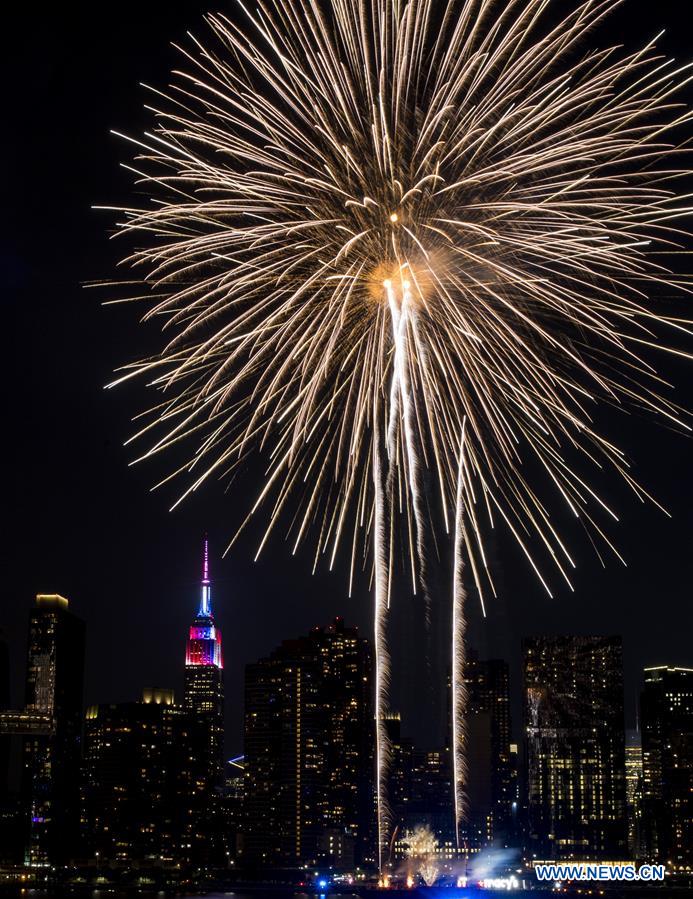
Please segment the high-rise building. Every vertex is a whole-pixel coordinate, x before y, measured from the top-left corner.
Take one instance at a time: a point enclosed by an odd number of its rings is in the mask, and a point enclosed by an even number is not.
[[[523,644],[524,692],[528,806],[529,852],[536,859],[625,859],[626,851],[623,672],[621,638],[605,636],[546,636],[526,639]]]
[[[397,712],[389,712],[385,717],[385,725],[388,741],[389,756],[387,797],[392,823],[392,831],[396,829],[401,834],[410,827],[412,820],[411,806],[413,793],[412,778],[414,766],[414,744],[411,739],[403,736],[401,730],[401,715]],[[401,847],[396,844],[397,851],[402,852]]]
[[[645,668],[645,681],[641,699],[641,720],[643,763],[643,829],[644,853],[648,859],[654,859],[667,864],[669,870],[689,873],[693,868],[693,669],[665,666]]]
[[[49,737],[54,733],[55,725],[53,714],[32,710],[11,709],[9,651],[7,643],[0,639],[0,864],[22,864],[25,857],[25,845],[29,831],[28,810],[24,807],[18,787],[22,742],[23,738]]]
[[[456,854],[456,838],[452,805],[452,776],[450,750],[446,747],[429,749],[416,747],[411,739],[402,736],[399,714],[388,714],[387,726],[390,754],[388,785],[388,801],[391,817],[392,857],[386,857],[390,863],[402,859],[408,852],[408,834],[416,828],[422,826],[428,827],[438,842],[437,854],[439,859],[452,859]]]
[[[626,800],[627,816],[627,842],[630,856],[637,859],[641,857],[642,803],[643,774],[641,734],[639,730],[627,730],[626,734],[625,755]]]
[[[205,538],[203,554],[203,570],[200,602],[197,614],[189,630],[186,651],[184,681],[184,708],[200,716],[201,726],[205,728],[207,735],[207,759],[212,783],[220,785],[223,777],[224,757],[224,707],[223,662],[221,632],[215,623],[212,610],[208,542]]]
[[[216,865],[232,868],[242,861],[243,854],[244,802],[244,774],[245,768],[243,756],[237,756],[226,762],[223,786],[215,790],[211,810],[212,814],[207,828],[214,851],[211,859]]]
[[[22,794],[28,814],[28,837],[25,855],[26,862],[33,865],[62,864],[77,852],[79,829],[79,797],[85,633],[85,623],[70,612],[68,600],[58,595],[38,595],[30,616],[26,685],[25,718],[29,729],[24,739]],[[43,719],[52,720],[50,728],[40,726]]]
[[[82,824],[85,855],[118,865],[188,863],[207,859],[208,790],[207,786],[206,735],[197,716],[174,704],[173,690],[145,689],[141,701],[91,706],[86,712],[85,730],[84,773],[82,791]]]
[[[329,628],[315,628],[308,636],[282,643],[270,656],[246,667],[245,694],[245,858],[249,864],[263,867],[317,865],[340,868],[373,862],[374,852],[372,658],[370,644],[338,617]]]
[[[470,653],[464,668],[467,699],[465,717],[467,744],[467,765],[471,773],[467,787],[467,814],[463,829],[468,849],[479,849],[488,844],[502,842],[510,836],[512,816],[512,803],[515,796],[515,771],[512,764],[510,749],[511,729],[510,708],[509,669],[507,662],[499,659],[480,660],[475,653]]]

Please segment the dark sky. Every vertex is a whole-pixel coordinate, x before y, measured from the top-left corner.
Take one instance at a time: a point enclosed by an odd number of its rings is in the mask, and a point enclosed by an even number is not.
[[[118,165],[130,159],[130,149],[108,130],[137,134],[150,123],[139,82],[164,86],[176,56],[169,42],[183,40],[187,29],[203,35],[205,4],[122,0],[117,4],[55,3],[6,28],[3,51],[6,63],[2,183],[4,236],[0,245],[5,332],[3,563],[0,622],[12,645],[15,701],[20,703],[27,614],[35,592],[61,592],[88,622],[87,703],[137,698],[143,685],[171,685],[181,690],[185,631],[197,605],[201,535],[208,530],[213,553],[213,599],[225,646],[229,752],[241,751],[243,665],[270,651],[282,638],[294,636],[340,613],[369,633],[370,603],[365,582],[350,600],[341,571],[310,576],[311,555],[307,550],[293,558],[277,538],[254,564],[252,533],[222,562],[219,555],[244,510],[252,484],[224,496],[214,485],[170,514],[166,495],[148,492],[165,468],[128,467],[129,451],[123,447],[131,415],[143,407],[145,397],[138,390],[103,391],[115,366],[134,357],[145,347],[134,307],[101,307],[102,295],[81,285],[112,276],[122,248],[108,238],[114,217],[92,210],[92,205],[126,205],[134,199],[130,178]],[[612,532],[630,565],[626,570],[614,561],[604,571],[585,543],[574,543],[579,564],[574,595],[560,588],[554,600],[547,600],[516,551],[501,541],[494,549],[502,592],[485,621],[473,621],[474,641],[483,654],[500,654],[511,660],[516,691],[520,637],[541,632],[622,633],[625,647],[627,713],[632,724],[639,674],[644,664],[693,664],[693,472],[690,441],[648,423],[604,420],[614,439],[626,443],[637,463],[635,470],[672,512],[672,519],[622,493],[613,492],[622,519]],[[666,26],[662,47],[684,61],[692,58],[689,11],[681,0],[631,1],[593,41],[621,41],[632,48]],[[412,674],[418,649],[416,629],[399,623],[396,703],[409,712],[405,727],[424,744],[430,738],[416,709],[425,702]],[[692,367],[677,363],[666,370],[679,385],[679,400],[693,408]],[[403,618],[412,601],[401,599]]]

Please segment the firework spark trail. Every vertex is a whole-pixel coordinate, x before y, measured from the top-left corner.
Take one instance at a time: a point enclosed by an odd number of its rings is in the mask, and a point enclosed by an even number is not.
[[[586,528],[597,546],[615,551],[603,522],[617,516],[592,482],[609,468],[642,500],[651,498],[635,479],[623,452],[593,421],[597,403],[646,411],[667,425],[689,427],[648,354],[658,351],[691,358],[675,341],[690,339],[690,323],[660,302],[691,293],[690,275],[673,272],[689,241],[690,196],[681,190],[692,114],[675,96],[691,78],[691,68],[658,55],[653,41],[630,55],[617,48],[585,51],[579,44],[619,0],[579,0],[560,23],[546,23],[546,0],[451,0],[440,11],[431,0],[379,2],[262,0],[256,13],[239,4],[238,20],[209,15],[210,46],[193,39],[167,93],[154,91],[156,128],[135,143],[140,153],[131,168],[153,196],[146,208],[125,210],[120,231],[139,240],[130,257],[137,299],[145,282],[152,298],[144,319],[161,320],[168,340],[154,356],[126,367],[115,383],[141,376],[161,394],[132,437],[147,443],[140,459],[188,447],[187,461],[160,483],[188,478],[178,502],[212,478],[229,478],[256,452],[266,463],[264,482],[239,531],[262,509],[266,517],[258,551],[284,522],[295,549],[309,538],[332,565],[345,542],[350,545],[350,583],[364,553],[374,566],[376,617],[388,606],[395,536],[405,545],[414,583],[422,579],[425,539],[455,519],[456,572],[463,565],[481,598],[494,587],[484,548],[485,534],[499,523],[508,529],[548,592],[551,584],[539,561],[546,558],[568,585],[574,562],[552,513],[549,492]],[[387,647],[382,616],[377,641],[380,706],[387,707]],[[413,289],[391,293],[405,273]],[[464,468],[459,471],[459,436],[464,428]],[[464,615],[458,615],[457,646],[462,646]]]
[[[465,715],[467,704],[467,692],[465,676],[466,647],[465,643],[466,629],[465,607],[467,595],[464,583],[464,533],[465,427],[465,420],[460,442],[454,535],[454,551],[453,594],[451,632],[451,688],[452,708],[451,712],[453,775],[453,792],[456,847],[460,849],[460,826],[464,819],[466,808],[466,797],[465,790],[467,771],[465,750],[467,737]]]
[[[418,583],[423,587],[428,609],[428,593],[426,589],[425,552],[425,537],[426,527],[420,481],[421,477],[421,463],[419,449],[420,439],[410,374],[411,359],[417,353],[410,345],[412,341],[410,337],[416,312],[413,307],[412,286],[406,275],[400,274],[399,302],[396,284],[389,278],[384,283],[392,323],[393,357],[390,392],[390,408],[388,430],[388,454],[393,475],[398,457],[398,438],[400,434],[403,445],[404,470],[410,497],[415,527],[413,536],[415,547],[410,544],[412,588],[416,595]],[[418,559],[418,572],[416,565]]]
[[[386,517],[387,497],[386,476],[383,470],[380,442],[376,435],[373,448],[374,456],[373,474],[374,484],[373,528],[374,596],[375,707],[374,711],[376,746],[376,798],[378,857],[378,871],[383,870],[383,853],[388,844],[391,815],[388,800],[388,787],[390,752],[390,742],[387,726],[388,700],[390,675],[390,655],[388,647],[387,628],[390,587],[390,568],[388,529]]]

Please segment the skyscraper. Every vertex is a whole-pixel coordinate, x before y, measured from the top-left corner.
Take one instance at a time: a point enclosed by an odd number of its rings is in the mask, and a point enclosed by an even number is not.
[[[186,650],[184,684],[184,708],[199,715],[201,724],[206,729],[207,741],[206,750],[211,782],[221,784],[223,774],[224,730],[224,708],[223,663],[221,633],[214,620],[211,602],[211,585],[209,573],[209,552],[207,539],[204,540],[203,567],[200,602],[197,614],[190,628]]]
[[[245,857],[249,863],[263,867],[280,866],[324,865],[339,868],[373,861],[373,718],[370,644],[338,617],[329,628],[315,628],[308,636],[285,642],[268,657],[246,667],[245,698]]]
[[[420,826],[427,826],[438,841],[438,858],[449,859],[455,856],[456,843],[452,802],[452,776],[450,750],[446,748],[425,749],[416,747],[411,739],[401,735],[399,714],[391,713],[387,719],[390,756],[388,795],[392,825],[392,856],[387,856],[389,863],[405,857],[408,847],[408,834]]]
[[[621,859],[626,858],[624,728],[622,649],[620,637],[547,636],[526,639],[523,644],[524,692],[527,759],[527,778],[530,854],[538,859]]]
[[[501,659],[480,660],[475,653],[470,653],[465,665],[465,684],[467,692],[466,720],[468,765],[471,775],[467,786],[468,802],[467,819],[463,828],[469,849],[479,849],[485,844],[500,840],[508,835],[511,818],[511,806],[514,796],[514,771],[511,764],[510,747],[511,728],[510,711],[509,668],[507,663]]]
[[[206,733],[200,729],[198,716],[174,704],[173,690],[145,689],[141,701],[92,706],[87,709],[85,725],[84,775],[82,793],[82,819],[85,854],[113,864],[128,865],[133,863],[176,864],[207,859],[208,796],[206,788]]]
[[[670,870],[690,873],[693,869],[693,669],[663,666],[645,669],[645,681],[641,699],[641,718],[643,765],[643,827],[644,851],[648,857],[667,864]]]
[[[24,766],[22,792],[28,815],[29,833],[25,856],[27,863],[35,865],[60,864],[68,860],[77,850],[79,830],[79,788],[85,636],[85,623],[70,612],[68,600],[60,595],[38,595],[30,616],[27,666],[25,716],[28,722],[31,718],[53,720],[49,730],[39,728],[24,737]]]
[[[210,842],[213,846],[212,861],[227,867],[234,866],[242,860],[244,819],[243,809],[244,791],[244,756],[237,756],[226,762],[223,786],[215,791],[211,819],[207,828],[210,835]]]
[[[634,858],[641,858],[642,800],[643,774],[641,734],[639,730],[627,730],[626,735],[625,756],[626,798],[627,813],[628,843],[629,854]]]

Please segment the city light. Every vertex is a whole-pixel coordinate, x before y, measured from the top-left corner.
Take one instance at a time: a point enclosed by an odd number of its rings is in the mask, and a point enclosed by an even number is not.
[[[209,557],[208,542],[205,538],[203,553],[203,574],[201,586],[201,597],[199,609],[196,617],[189,629],[189,636],[186,648],[186,666],[213,666],[219,669],[223,668],[222,642],[221,633],[215,625],[211,605],[211,590],[209,574]]]
[[[507,877],[493,877],[484,879],[479,882],[479,886],[484,889],[501,890],[511,890],[518,889],[520,885],[519,880],[514,876]]]

